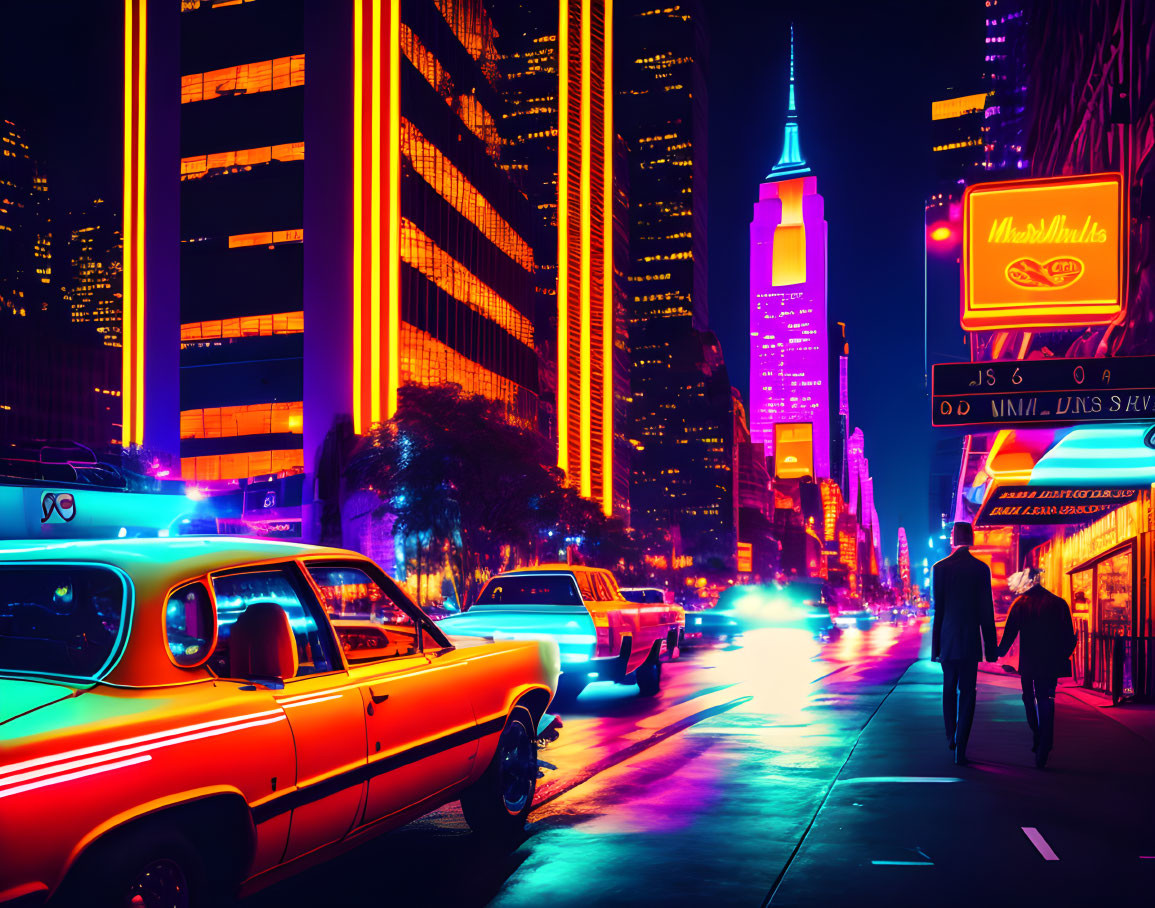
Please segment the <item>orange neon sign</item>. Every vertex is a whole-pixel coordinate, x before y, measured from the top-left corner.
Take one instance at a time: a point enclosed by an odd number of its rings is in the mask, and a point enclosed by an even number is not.
[[[1036,179],[974,185],[966,190],[963,203],[963,291],[961,323],[965,330],[1074,327],[1111,323],[1124,309],[1125,210],[1122,177],[1118,172],[1085,176]]]

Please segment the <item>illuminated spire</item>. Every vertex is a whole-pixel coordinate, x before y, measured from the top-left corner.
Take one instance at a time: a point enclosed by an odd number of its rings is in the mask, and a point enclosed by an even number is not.
[[[799,176],[809,172],[809,168],[801,153],[795,98],[794,49],[794,41],[793,24],[790,26],[790,56],[788,102],[782,153],[778,162],[767,176],[768,181]]]

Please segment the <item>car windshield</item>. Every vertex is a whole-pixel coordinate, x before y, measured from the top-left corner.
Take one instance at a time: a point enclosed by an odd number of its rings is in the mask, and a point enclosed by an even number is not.
[[[91,566],[22,566],[0,566],[0,672],[94,679],[101,675],[115,655],[126,624],[126,590],[120,576],[107,568]]]
[[[496,577],[487,584],[476,604],[481,605],[505,605],[509,604],[530,605],[542,604],[549,605],[581,605],[582,601],[572,576],[559,574],[555,575],[509,575]]]

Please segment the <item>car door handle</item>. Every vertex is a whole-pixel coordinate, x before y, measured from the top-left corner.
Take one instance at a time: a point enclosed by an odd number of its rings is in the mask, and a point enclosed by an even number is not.
[[[380,704],[386,701],[389,697],[388,693],[379,692],[379,689],[375,688],[370,688],[369,692],[373,703]]]

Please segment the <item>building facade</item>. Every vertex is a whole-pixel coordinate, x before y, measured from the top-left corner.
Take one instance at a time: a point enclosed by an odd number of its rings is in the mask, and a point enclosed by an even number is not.
[[[732,452],[717,441],[733,434],[732,403],[721,387],[725,367],[715,338],[708,332],[706,207],[707,203],[708,50],[704,7],[696,0],[662,3],[651,0],[631,0],[618,5],[620,31],[617,96],[631,151],[631,257],[629,281],[630,358],[631,370],[630,437],[634,450],[630,482],[633,524],[646,532],[668,532],[702,564],[710,558],[732,560],[737,518],[733,505],[736,468]]]

